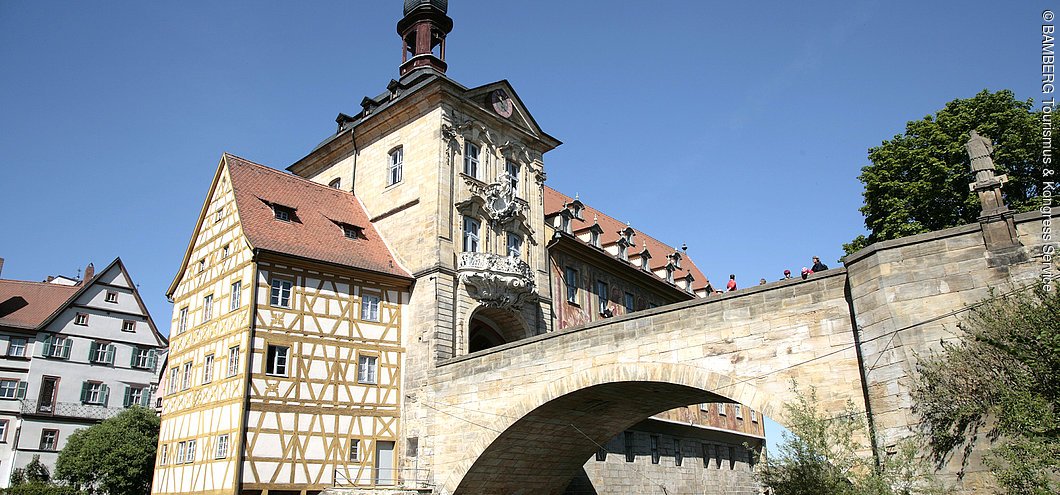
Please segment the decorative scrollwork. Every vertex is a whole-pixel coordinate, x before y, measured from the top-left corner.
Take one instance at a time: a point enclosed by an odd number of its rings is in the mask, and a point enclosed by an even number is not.
[[[518,309],[524,304],[535,301],[538,296],[532,270],[528,264],[517,258],[502,256],[489,253],[466,252],[459,255],[457,268],[462,282],[466,285],[471,296],[486,306],[507,309]]]

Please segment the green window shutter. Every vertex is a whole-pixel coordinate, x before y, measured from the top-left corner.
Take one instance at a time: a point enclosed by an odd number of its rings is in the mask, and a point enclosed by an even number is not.
[[[139,347],[133,347],[131,352],[131,356],[129,365],[132,369],[136,367],[137,357],[139,349]]]
[[[123,407],[127,408],[131,406],[131,401],[132,387],[127,385],[125,388],[124,398],[123,403]]]
[[[90,383],[86,381],[87,382],[83,382],[80,399],[82,403],[86,403],[88,398]]]
[[[20,381],[17,388],[17,399],[25,399],[27,392],[28,382]]]
[[[156,351],[153,349],[149,351],[148,356],[148,368],[153,372],[157,372],[157,356]]]
[[[72,345],[72,340],[68,337],[63,344],[62,353],[62,357],[65,359],[69,359],[71,349]]]
[[[88,357],[89,362],[96,362],[96,358],[98,349],[100,344],[96,342],[90,342],[90,349]]]
[[[151,387],[144,387],[143,392],[141,397],[141,401],[140,405],[145,408],[149,408],[151,400],[153,393],[152,394],[153,388]]]
[[[116,348],[115,344],[107,344],[106,357],[106,363],[109,365],[113,365],[115,356]]]
[[[51,355],[53,345],[51,336],[47,336],[43,342],[42,347],[42,357],[46,357]]]
[[[102,400],[101,402],[102,406],[107,407],[109,403],[109,387],[105,384],[101,386]]]

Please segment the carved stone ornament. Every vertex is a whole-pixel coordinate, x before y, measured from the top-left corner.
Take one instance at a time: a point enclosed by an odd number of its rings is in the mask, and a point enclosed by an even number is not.
[[[497,177],[496,181],[485,186],[482,191],[484,202],[483,209],[490,219],[496,222],[506,222],[518,215],[523,214],[527,206],[525,202],[517,200],[512,184],[513,177],[504,171]]]
[[[538,296],[532,271],[529,265],[520,259],[488,253],[464,252],[459,255],[457,268],[461,280],[468,289],[471,296],[485,306],[506,309],[520,309],[523,304],[535,302]]]

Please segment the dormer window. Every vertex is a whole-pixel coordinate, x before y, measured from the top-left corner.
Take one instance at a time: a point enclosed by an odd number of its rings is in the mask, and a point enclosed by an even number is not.
[[[272,207],[274,212],[274,218],[285,222],[289,222],[292,216],[293,210],[287,207],[273,203]]]
[[[628,244],[624,239],[620,239],[618,243],[617,242],[618,252],[619,258],[624,261],[628,261]]]
[[[600,233],[593,229],[590,233],[590,244],[594,247],[600,247]]]
[[[628,245],[635,245],[633,238],[635,235],[635,231],[627,223],[627,227],[619,232],[621,238],[625,240]]]
[[[576,219],[583,220],[582,213],[584,209],[584,205],[577,198],[573,202],[568,205],[571,212]]]
[[[672,264],[673,264],[675,268],[680,269],[681,267],[681,262],[682,256],[680,252],[674,251],[671,255],[667,256]]]
[[[340,224],[342,230],[345,237],[349,239],[357,239],[363,237],[361,228],[352,225],[346,224]]]
[[[641,254],[641,261],[640,268],[645,271],[650,271],[649,262],[651,256],[646,247]]]
[[[329,182],[328,186],[331,188],[336,189],[341,189],[341,178],[336,178]]]
[[[560,228],[564,233],[571,234],[572,232],[572,223],[571,225],[572,213],[567,209],[563,209],[559,215],[560,219]]]
[[[475,178],[478,178],[478,172],[480,149],[476,144],[469,142],[465,142],[464,153],[464,168],[463,173],[468,176]]]
[[[674,282],[674,274],[675,268],[673,264],[669,263],[665,268],[665,274],[666,282],[673,284]]]
[[[693,284],[694,278],[690,273],[684,277],[685,285],[685,291],[691,294],[694,294],[693,288]]]

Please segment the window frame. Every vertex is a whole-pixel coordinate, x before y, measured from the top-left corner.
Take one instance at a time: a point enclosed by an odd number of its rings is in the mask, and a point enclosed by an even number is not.
[[[89,318],[89,314],[82,312],[77,312],[74,320],[74,324],[80,326],[88,326]]]
[[[131,320],[125,319],[127,320],[123,320],[121,331],[129,333],[135,333],[136,329],[136,320]]]
[[[601,280],[597,280],[596,285],[596,295],[598,299],[598,311],[600,315],[605,315],[608,309],[607,305],[608,301],[609,284],[606,282]]]
[[[192,378],[194,365],[193,361],[187,361],[181,365],[181,392],[189,389],[193,386],[193,382]]]
[[[357,383],[367,385],[378,385],[378,360],[379,356],[370,354],[358,354]]]
[[[16,358],[26,358],[29,349],[28,344],[29,343],[28,338],[11,336],[8,341],[8,346],[6,356]],[[12,352],[16,349],[21,349],[20,353]],[[21,343],[16,345],[16,342],[20,342]]]
[[[565,269],[564,281],[566,289],[566,299],[568,303],[578,305],[578,287],[577,283],[579,274],[577,269],[567,266]]]
[[[277,204],[273,204],[272,207],[274,215],[273,216],[274,219],[284,222],[291,222],[292,213],[291,209],[281,205]]]
[[[46,452],[55,452],[59,451],[58,447],[60,430],[51,428],[43,428],[41,431],[41,435],[39,445],[39,450]],[[46,440],[49,434],[51,434],[50,448],[46,447]]]
[[[464,147],[464,162],[463,171],[464,175],[477,179],[478,179],[478,171],[480,163],[481,147],[474,143],[468,140],[465,140]]]
[[[108,387],[101,381],[90,380],[85,382],[83,386],[85,393],[82,399],[83,404],[89,405],[106,406]]]
[[[505,172],[512,178],[510,183],[513,191],[516,197],[518,197],[518,188],[520,181],[521,164],[515,160],[505,159]]]
[[[624,431],[624,447],[625,461],[630,463],[635,462],[636,455],[635,454],[635,436],[634,432],[630,431]]]
[[[239,371],[240,350],[240,346],[237,345],[229,348],[228,359],[227,358],[226,378],[229,378],[238,375]]]
[[[213,380],[213,369],[215,365],[215,354],[211,353],[204,357],[202,383],[205,384],[211,383]]]
[[[510,231],[506,233],[506,251],[508,256],[517,259],[522,259],[522,254],[524,242],[524,239],[522,235],[518,233]]]
[[[288,377],[289,370],[291,349],[290,346],[285,346],[270,344],[266,344],[266,354],[264,374],[268,376]]]
[[[361,293],[360,318],[362,321],[381,322],[381,303],[382,301],[380,296],[373,294]]]
[[[480,252],[481,244],[481,239],[480,235],[481,229],[481,222],[477,219],[470,216],[464,215],[462,223],[463,252]]]
[[[349,450],[349,461],[354,462],[359,462],[362,460],[360,454],[360,445],[361,441],[357,438],[351,438]]]
[[[203,324],[211,320],[213,315],[213,304],[214,294],[210,293],[203,297]]]
[[[21,380],[15,379],[0,379],[0,400],[18,400],[18,391]],[[8,396],[7,390],[10,390],[10,396]]]
[[[214,459],[223,459],[228,457],[229,449],[230,436],[226,433],[217,436],[217,442],[215,448],[215,452]]]
[[[651,456],[651,464],[659,464],[661,458],[659,446],[659,435],[653,435],[655,434],[649,436],[649,448]]]
[[[402,182],[403,178],[403,146],[398,146],[390,151],[388,154],[387,179],[387,187],[393,186]]]
[[[134,347],[132,352],[131,367],[137,369],[151,369],[151,357],[152,349],[147,347]],[[143,358],[141,361],[141,353]]]
[[[110,303],[114,303],[114,304],[118,303],[118,292],[107,290],[105,297],[105,302]]]
[[[624,292],[624,306],[627,314],[631,313],[635,311],[635,295],[629,292]]]
[[[681,449],[681,442],[679,438],[673,438],[674,450],[674,456],[675,466],[679,467],[682,466],[683,460],[683,453]]]
[[[181,308],[178,314],[178,325],[177,334],[179,335],[185,333],[187,329],[188,325],[188,311],[189,307],[187,306]]]
[[[241,280],[236,280],[230,284],[230,297],[229,312],[238,310],[241,306]]]
[[[341,177],[337,177],[328,182],[328,187],[334,189],[340,189],[341,191]]]
[[[292,280],[281,277],[271,277],[270,282],[269,305],[272,307],[276,307],[290,309],[292,306],[291,301],[294,293],[293,289],[294,285]],[[283,293],[285,289],[287,293],[285,301]]]

